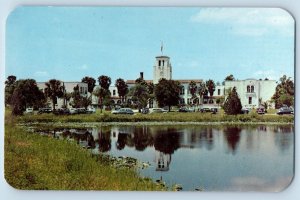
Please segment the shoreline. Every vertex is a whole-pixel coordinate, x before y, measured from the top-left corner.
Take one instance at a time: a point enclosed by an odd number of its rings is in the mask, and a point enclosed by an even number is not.
[[[199,126],[212,126],[233,125],[244,126],[253,125],[253,126],[266,125],[272,126],[279,125],[290,125],[294,126],[295,124],[291,122],[235,122],[237,121],[230,122],[226,121],[220,122],[187,122],[165,121],[159,122],[161,121],[142,121],[140,122],[38,122],[22,123],[18,123],[19,126],[33,126],[38,125],[47,126],[66,127],[91,127],[112,126],[117,126],[115,125],[124,126],[168,126],[172,125],[179,126],[186,126],[190,125]]]

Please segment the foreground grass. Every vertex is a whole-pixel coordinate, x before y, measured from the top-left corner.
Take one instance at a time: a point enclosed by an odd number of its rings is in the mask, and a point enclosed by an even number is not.
[[[105,162],[99,157],[94,157],[91,153],[75,144],[67,141],[61,140],[26,132],[22,129],[16,126],[11,122],[5,124],[5,178],[10,185],[17,189],[54,190],[143,190],[163,190],[165,189],[152,182],[152,180],[139,177],[134,169],[117,169]]]
[[[245,122],[268,122],[277,123],[275,122],[284,123],[294,123],[294,115],[285,115],[281,116],[275,115],[259,115],[255,113],[236,115],[227,115],[223,113],[214,114],[208,113],[201,113],[197,112],[193,113],[180,113],[176,112],[166,113],[141,114],[139,113],[131,116],[125,115],[115,115],[105,112],[107,113],[101,114],[98,113],[94,114],[70,115],[61,116],[57,116],[52,114],[32,115],[26,115],[18,117],[18,121],[23,123],[38,122],[59,122],[63,123],[68,122],[117,122],[168,122],[228,122],[238,122],[236,123]]]

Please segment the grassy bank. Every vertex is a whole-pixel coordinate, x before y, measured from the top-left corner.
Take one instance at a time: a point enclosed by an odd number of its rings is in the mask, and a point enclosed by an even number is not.
[[[26,115],[18,117],[18,121],[23,123],[38,122],[59,122],[63,123],[70,122],[130,122],[238,122],[236,123],[245,122],[268,122],[277,123],[275,122],[284,123],[294,123],[294,115],[286,115],[282,116],[274,115],[259,115],[255,113],[236,115],[228,115],[221,113],[216,114],[206,113],[198,113],[200,112],[192,113],[180,113],[176,112],[166,113],[140,114],[140,113],[130,116],[126,115],[114,115],[108,112],[103,114],[91,114],[73,115],[57,116],[52,114],[32,115]]]
[[[139,177],[134,169],[116,169],[102,159],[91,155],[91,153],[75,144],[64,140],[58,140],[44,136],[25,132],[23,129],[16,126],[11,122],[5,124],[5,178],[10,185],[19,189],[28,189],[65,190],[162,190],[165,189],[155,184],[151,180]]]

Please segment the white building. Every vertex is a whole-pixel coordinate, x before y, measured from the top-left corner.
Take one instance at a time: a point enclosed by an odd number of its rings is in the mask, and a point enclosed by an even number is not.
[[[261,104],[265,102],[271,107],[275,107],[270,102],[271,99],[275,92],[277,84],[275,80],[263,80],[249,79],[245,79],[247,80],[226,81],[225,82],[225,91],[234,87],[236,87],[237,92],[240,98],[242,106],[245,108],[256,108]]]
[[[88,85],[87,83],[77,82],[61,82],[61,85],[64,86],[65,90],[65,93],[71,93],[74,91],[74,87],[79,86],[79,92],[81,96],[86,97],[87,97],[88,93]],[[64,102],[64,99],[62,98],[57,98],[57,103],[55,106],[56,108],[60,108],[65,105],[66,107],[70,107],[69,103],[73,100],[72,99],[68,102]],[[44,84],[47,82],[37,82],[37,84],[38,88],[44,92],[45,92],[46,85]],[[52,107],[52,102],[49,98],[48,102],[48,106]]]
[[[170,62],[170,58],[167,56],[157,56],[156,59],[155,64],[153,68],[153,84],[157,84],[158,83],[160,79],[165,78],[163,79],[171,80],[172,78],[172,67]]]

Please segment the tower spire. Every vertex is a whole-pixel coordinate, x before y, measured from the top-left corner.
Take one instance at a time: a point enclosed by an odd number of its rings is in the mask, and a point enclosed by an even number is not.
[[[163,56],[163,41],[161,41],[161,53]]]

